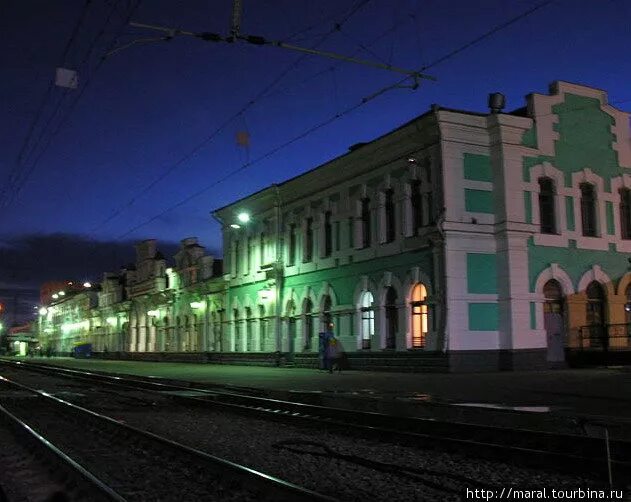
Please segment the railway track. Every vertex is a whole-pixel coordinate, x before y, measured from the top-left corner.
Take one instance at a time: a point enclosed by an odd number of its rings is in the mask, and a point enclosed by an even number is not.
[[[312,426],[409,445],[468,455],[472,457],[503,461],[519,465],[592,476],[607,482],[612,477],[615,485],[617,480],[627,480],[631,467],[631,443],[617,440],[607,441],[603,438],[476,425],[463,423],[445,422],[423,418],[404,417],[320,406],[268,398],[255,393],[243,394],[217,386],[211,389],[193,388],[185,382],[179,384],[163,382],[155,378],[125,377],[38,364],[29,364],[1,361],[50,374],[127,388],[143,389],[172,397],[181,403],[222,409],[255,417]]]
[[[49,456],[55,456],[55,465],[62,465],[71,478],[65,483],[67,490],[75,500],[295,500],[330,501],[334,499],[198,450],[158,435],[136,428],[33,388],[0,376],[0,411],[4,419],[23,434],[29,434],[33,442]]]

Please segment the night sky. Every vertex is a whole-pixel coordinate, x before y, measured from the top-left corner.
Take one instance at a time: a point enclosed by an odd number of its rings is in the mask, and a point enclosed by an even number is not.
[[[395,89],[384,93],[348,114],[348,109],[401,78],[399,74],[265,46],[205,42],[191,37],[144,43],[144,39],[160,37],[160,33],[125,26],[128,20],[198,32],[229,33],[231,0],[146,1],[130,0],[3,0],[0,4],[1,69],[0,98],[0,300],[23,319],[37,301],[37,286],[46,279],[97,279],[105,269],[114,269],[133,258],[132,241],[156,237],[167,256],[182,237],[195,236],[216,256],[221,248],[218,224],[209,216],[210,211],[275,182],[290,178],[346,151],[350,145],[369,140],[426,111],[433,104],[485,112],[488,92],[500,91],[507,96],[507,110],[523,107],[523,97],[530,92],[546,92],[549,82],[560,79],[607,89],[611,104],[630,110],[631,1],[625,0],[557,0],[436,65],[432,63],[501,24],[544,2],[528,0],[345,0],[306,2],[283,0],[245,0],[241,32],[378,61],[409,69],[431,66],[426,72],[438,81],[423,81],[417,90]],[[56,66],[78,69],[79,87],[73,90],[50,86]],[[338,114],[343,116],[271,154],[274,150]],[[249,136],[249,146],[238,145],[236,136]],[[234,175],[225,177],[248,162],[253,163]],[[177,205],[205,187],[209,188],[181,205]]]

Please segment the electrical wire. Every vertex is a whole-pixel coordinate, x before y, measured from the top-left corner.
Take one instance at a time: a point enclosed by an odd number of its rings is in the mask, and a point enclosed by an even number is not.
[[[41,119],[55,84],[55,80],[53,78],[49,83],[42,100],[30,125],[23,143],[13,168],[10,172],[7,183],[0,194],[0,207],[6,208],[7,204],[7,199],[14,189],[18,177],[20,173],[24,168],[23,164],[36,129]],[[67,57],[86,18],[92,0],[86,0],[80,15],[75,24],[67,41],[59,61],[59,67],[65,67]],[[57,114],[58,106],[53,113]]]
[[[18,184],[13,188],[9,205],[15,201],[30,177],[37,167],[41,159],[48,149],[54,138],[68,121],[78,103],[88,88],[94,77],[104,63],[105,59],[101,58],[92,72],[86,79],[83,85],[63,117],[59,121],[53,132],[49,135],[44,147],[40,150],[39,154],[31,165],[24,173]],[[102,28],[93,40],[81,62],[83,64],[88,61],[96,47],[96,44],[103,34],[107,25],[121,0],[119,0],[113,6]],[[142,0],[137,0],[137,2],[129,11],[124,22],[111,41],[106,50],[107,53],[115,44],[118,38],[127,25],[129,21],[142,2]],[[47,123],[46,129],[49,126],[61,105],[61,100],[56,110]],[[64,98],[69,90],[65,89]]]
[[[109,223],[134,204],[137,200],[148,192],[180,167],[184,163],[195,155],[220,134],[237,118],[241,116],[252,107],[261,99],[267,95],[281,80],[310,55],[304,54],[297,58],[283,70],[268,84],[236,112],[229,117],[223,122],[208,136],[166,169],[157,177],[143,187],[137,192],[124,204],[114,211],[103,221],[91,229],[91,233],[94,233]],[[359,0],[351,9],[351,10],[314,44],[312,48],[315,48],[321,44],[332,34],[339,30],[349,19],[372,0]]]
[[[379,96],[390,90],[401,87],[404,82],[412,77],[407,76],[394,83],[377,91],[370,95],[363,98],[357,103],[311,127],[287,141],[277,146],[255,159],[236,168],[212,183],[196,191],[158,213],[152,217],[136,225],[117,237],[120,239],[149,224],[171,211],[180,207],[231,177],[256,164],[270,157],[296,142],[358,109]],[[556,0],[547,0],[494,27],[490,30],[423,67],[420,72],[438,65],[448,60],[480,42],[532,14],[540,9],[553,3]]]

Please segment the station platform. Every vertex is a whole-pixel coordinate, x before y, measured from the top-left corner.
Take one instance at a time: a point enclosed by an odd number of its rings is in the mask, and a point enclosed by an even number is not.
[[[429,373],[391,373],[360,371],[334,372],[307,369],[186,363],[169,363],[63,358],[12,358],[16,360],[95,371],[194,382],[198,385],[210,384],[262,390],[271,398],[301,400],[309,403],[448,420],[475,422],[527,428],[545,429],[582,434],[606,425],[612,436],[631,440],[631,366],[535,371],[455,374]]]

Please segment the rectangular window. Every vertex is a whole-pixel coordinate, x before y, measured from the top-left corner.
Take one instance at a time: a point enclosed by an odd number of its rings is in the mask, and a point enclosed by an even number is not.
[[[581,195],[581,213],[583,236],[597,237],[596,201],[594,186],[588,183],[584,183],[580,185]]]
[[[252,248],[253,244],[252,240],[254,240],[250,237],[248,237],[247,242],[247,268],[246,273],[253,271],[252,254]]]
[[[234,274],[237,275],[239,274],[239,265],[240,257],[239,242],[240,241],[236,240],[234,246],[234,257],[235,255],[233,271],[234,269]]]
[[[262,266],[266,264],[265,262],[266,258],[265,253],[265,234],[261,232],[259,239],[260,264]]]
[[[331,212],[327,211],[325,214],[324,225],[324,256],[327,257],[331,256],[332,250],[332,231]]]
[[[385,230],[385,234],[386,242],[391,242],[395,240],[396,229],[395,216],[394,195],[394,191],[391,189],[387,189],[384,194],[385,198],[384,202],[385,220],[386,227]]]
[[[336,251],[339,251],[341,246],[340,241],[340,223],[339,221],[335,221],[334,225],[335,239],[335,247]]]
[[[304,262],[311,262],[313,258],[313,218],[307,218],[306,223],[305,237],[304,244],[305,245],[304,252]]]
[[[354,233],[355,229],[354,224],[354,218],[349,216],[348,221],[348,240],[349,238],[348,244],[351,249],[354,247]]]
[[[555,203],[555,191],[553,179],[548,178],[541,178],[538,180],[540,189],[539,194],[540,227],[541,233],[548,234],[556,234]]]
[[[296,225],[291,223],[289,230],[289,239],[288,260],[288,264],[291,266],[295,264],[296,252]]]
[[[361,200],[361,212],[362,234],[362,247],[366,248],[371,245],[371,225],[370,202],[370,198],[365,198]]]
[[[421,184],[419,180],[413,180],[410,184],[411,193],[410,194],[410,198],[412,213],[412,226],[413,234],[416,235],[418,234],[418,230],[423,224],[423,213],[421,191]]]

